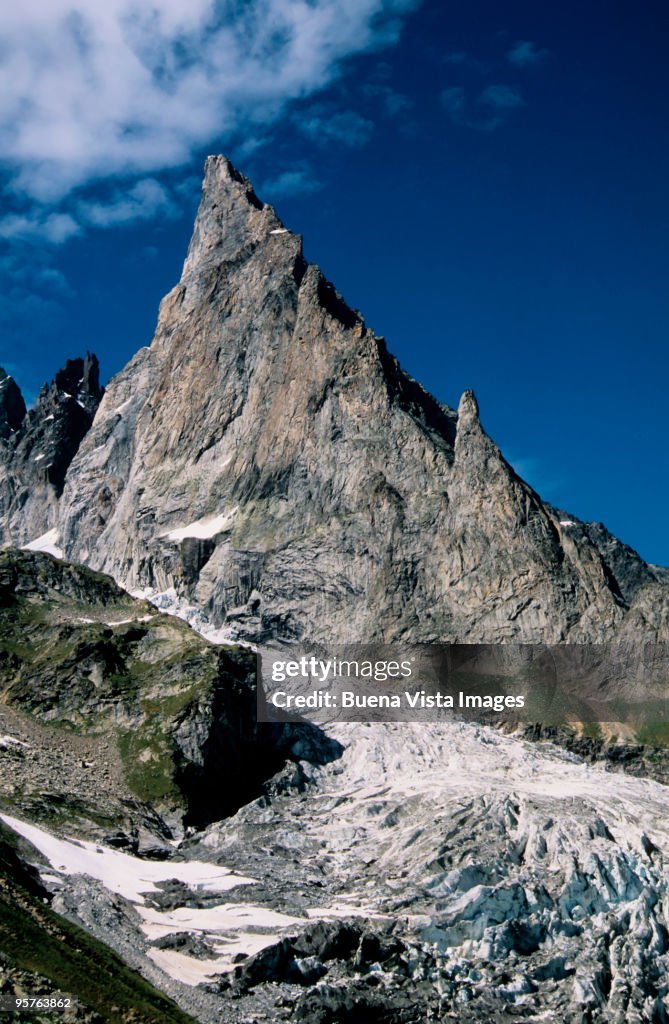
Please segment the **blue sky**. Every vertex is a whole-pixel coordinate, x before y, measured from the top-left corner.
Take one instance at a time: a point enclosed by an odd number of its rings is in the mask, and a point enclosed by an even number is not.
[[[544,497],[580,517],[602,521],[648,560],[669,564],[667,443],[668,317],[668,10],[665,4],[480,2],[458,5],[431,0],[171,0],[111,0],[96,6],[81,0],[26,0],[0,10],[0,165],[0,360],[31,397],[66,359],[88,348],[98,353],[106,379],[151,338],[159,299],[178,279],[198,199],[203,158],[210,152],[227,152],[292,229],[304,233],[306,257],[318,263],[414,376],[452,406],[466,387],[477,391],[484,425],[519,471]]]

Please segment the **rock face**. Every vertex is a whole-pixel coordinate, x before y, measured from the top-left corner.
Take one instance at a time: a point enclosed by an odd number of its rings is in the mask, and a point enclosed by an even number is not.
[[[207,160],[203,196],[181,281],[162,302],[155,337],[111,383],[68,471],[57,517],[65,556],[108,572],[128,587],[170,588],[203,610],[216,625],[227,622],[249,638],[298,637],[329,640],[583,641],[642,633],[649,642],[669,637],[669,590],[664,577],[600,527],[588,526],[550,507],[517,476],[482,428],[474,394],[464,394],[458,412],[442,406],[403,372],[384,344],[303,255],[301,242],[224,157]],[[22,498],[4,499],[5,536],[19,537],[55,522],[55,501],[63,469],[59,464],[57,479],[38,487],[19,520],[13,513]]]
[[[71,818],[103,822],[107,829],[137,831],[154,812],[179,832],[180,823],[201,825],[229,814],[262,791],[263,784],[291,758],[298,737],[300,756],[322,761],[338,754],[338,746],[323,739],[315,746],[316,729],[297,735],[295,728],[258,725],[255,712],[255,656],[245,649],[216,647],[206,642],[183,622],[125,594],[108,577],[56,560],[44,553],[0,551],[0,701],[5,719],[11,713],[18,729],[28,728],[29,735],[4,747],[0,794],[22,813],[46,822]]]
[[[29,542],[52,529],[56,525],[58,504],[63,488],[66,474],[84,436],[90,427],[104,392],[99,383],[99,369],[97,357],[86,353],[85,358],[69,359],[50,384],[43,386],[33,409],[26,413],[25,404],[18,388],[12,379],[0,376],[0,541],[4,544]]]
[[[6,441],[19,429],[26,414],[26,407],[20,390],[13,378],[0,366],[0,439]]]

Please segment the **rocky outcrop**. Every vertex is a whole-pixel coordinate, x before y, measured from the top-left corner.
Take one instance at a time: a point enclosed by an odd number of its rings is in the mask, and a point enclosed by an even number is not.
[[[125,845],[142,845],[138,827],[151,827],[151,815],[161,814],[168,830],[219,819],[261,793],[265,782],[299,751],[299,756],[319,762],[338,755],[340,749],[316,731],[256,723],[255,655],[245,649],[214,647],[191,630],[185,623],[125,594],[107,577],[56,560],[44,553],[8,551],[0,553],[0,706],[24,715],[17,725],[29,731],[0,750],[3,766],[0,796],[33,819],[97,821],[104,832],[131,829]]]
[[[10,378],[0,378],[0,439],[0,480],[0,541],[5,544],[22,544],[30,542],[51,530],[56,525],[58,503],[69,467],[83,438],[91,425],[104,391],[99,385],[99,369],[97,357],[86,353],[85,358],[69,359],[50,384],[42,387],[34,407],[27,414],[19,389]]]
[[[249,182],[223,157],[208,160],[203,195],[181,281],[162,302],[155,337],[112,382],[67,474],[57,518],[65,556],[108,572],[129,588],[176,589],[180,598],[200,608],[217,626],[225,621],[245,636],[339,640],[582,641],[641,634],[650,641],[669,637],[669,591],[666,578],[608,535],[550,507],[519,478],[484,431],[473,393],[464,394],[458,413],[442,406],[402,371],[385,346],[302,253],[302,243],[255,194]]]

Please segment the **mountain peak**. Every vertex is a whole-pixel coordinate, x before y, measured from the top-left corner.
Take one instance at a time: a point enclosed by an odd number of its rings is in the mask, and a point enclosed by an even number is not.
[[[0,366],[0,439],[7,439],[20,428],[26,414],[26,406],[21,391],[11,375],[7,374],[4,369]]]
[[[187,281],[206,267],[247,257],[252,248],[263,242],[283,236],[292,240],[301,253],[301,239],[287,230],[270,205],[262,202],[255,193],[252,183],[224,156],[209,156],[206,162],[201,199],[181,281]]]
[[[204,172],[203,191],[218,190],[227,186],[238,186],[237,194],[244,197],[249,205],[261,210],[266,205],[256,195],[251,180],[239,171],[225,155],[209,155],[205,162]]]
[[[598,537],[561,529],[554,510],[517,476],[481,426],[474,392],[464,392],[458,413],[441,405],[404,372],[387,348],[315,266],[303,260],[301,238],[287,230],[271,206],[258,200],[250,181],[223,156],[207,160],[202,197],[182,279],[163,302],[154,340],[113,380],[67,473],[62,498],[52,487],[44,530],[58,526],[65,556],[109,573],[126,586],[175,591],[184,602],[201,608],[210,621],[253,639],[459,641],[469,642],[603,640],[644,623],[644,635],[658,640],[669,634],[669,595],[648,566],[636,566],[629,606],[616,579],[630,576],[624,550],[615,561]],[[34,473],[44,464],[25,452]]]
[[[473,390],[465,390],[461,397],[458,408],[458,420],[463,424],[479,420],[479,405]]]
[[[87,352],[84,357],[68,360],[49,384],[44,384],[32,409],[27,412],[18,388],[10,377],[0,378],[0,436],[5,436],[6,445],[0,456],[0,541],[23,544],[49,531],[53,526],[67,471],[93,420],[104,391],[99,385],[99,365],[96,355]]]

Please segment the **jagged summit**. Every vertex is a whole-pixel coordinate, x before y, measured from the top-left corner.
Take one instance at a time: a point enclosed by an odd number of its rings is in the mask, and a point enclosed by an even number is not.
[[[65,367],[58,371],[51,386],[52,390],[61,391],[68,397],[74,399],[79,406],[85,408],[94,415],[96,409],[102,397],[103,391],[99,382],[99,364],[97,356],[87,352],[84,357],[66,361]],[[44,392],[48,393],[49,389],[45,386]]]
[[[0,436],[2,436],[3,409],[7,409],[4,396],[9,393],[12,397],[15,425],[5,437],[6,443],[0,450],[0,536],[4,543],[20,544],[30,541],[53,528],[57,517],[57,502],[62,492],[68,468],[92,422],[104,391],[99,385],[99,364],[96,356],[86,352],[85,357],[68,360],[52,381],[41,388],[35,406],[27,412],[18,388],[12,381],[0,379]]]
[[[618,542],[549,507],[516,474],[484,431],[473,392],[464,393],[458,413],[440,404],[403,371],[386,346],[302,252],[302,244],[225,157],[211,157],[206,164],[203,193],[181,280],[161,303],[155,338],[113,379],[67,473],[57,513],[61,547],[67,557],[107,571],[128,587],[172,588],[219,624],[224,622],[250,637],[499,641],[512,638],[546,641],[604,639],[632,630],[654,640],[669,635],[669,600],[661,576]]]
[[[26,406],[21,391],[11,375],[7,374],[4,369],[0,366],[0,439],[6,440],[20,428],[26,414]]]

